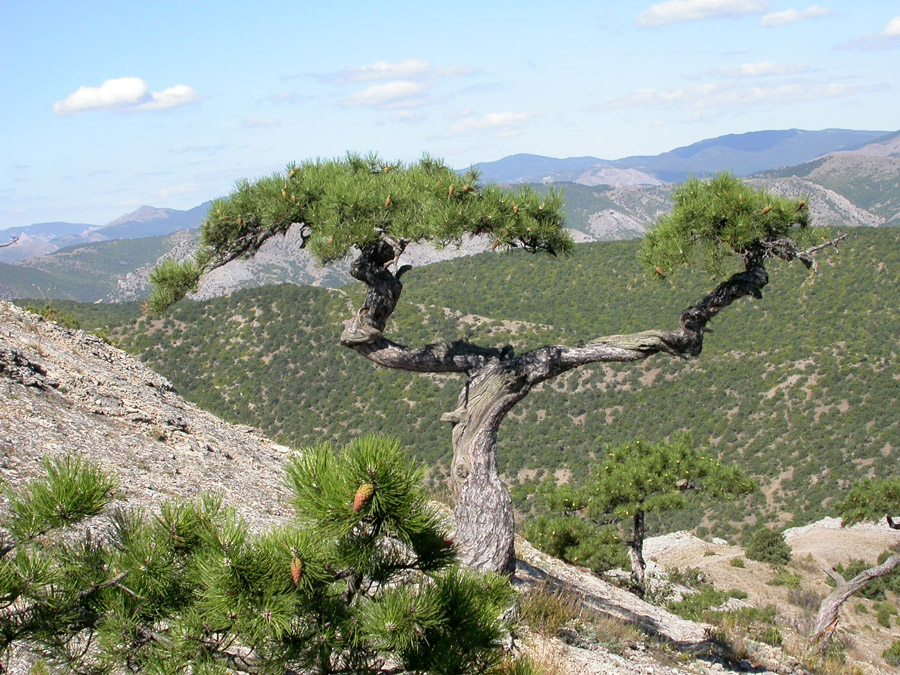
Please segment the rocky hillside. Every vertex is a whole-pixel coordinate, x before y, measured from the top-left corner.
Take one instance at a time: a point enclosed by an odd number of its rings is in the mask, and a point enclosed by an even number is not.
[[[80,330],[69,330],[4,302],[0,304],[0,475],[5,483],[20,485],[37,474],[44,454],[78,453],[117,473],[122,479],[122,497],[131,502],[151,506],[173,496],[190,497],[205,491],[219,492],[255,525],[271,524],[286,514],[279,470],[289,450],[264,438],[252,428],[232,426],[180,398],[169,382],[125,353]]]
[[[287,516],[279,468],[290,450],[268,440],[250,427],[234,427],[184,401],[166,380],[121,351],[83,331],[66,329],[7,303],[0,303],[0,472],[3,482],[18,486],[38,473],[41,456],[72,452],[87,457],[120,476],[119,502],[155,509],[164,499],[193,496],[202,491],[219,492],[257,529],[283,521]],[[758,641],[750,633],[730,632],[727,650],[709,625],[685,619],[647,603],[584,570],[562,564],[519,540],[516,585],[526,598],[574,598],[579,608],[559,626],[549,626],[524,609],[514,648],[530,655],[547,673],[562,674],[709,675],[727,672],[810,673],[801,662],[803,633],[796,609],[780,608],[775,616],[786,638],[784,650]],[[670,568],[700,568],[722,589],[746,589],[748,608],[780,601],[786,591],[765,584],[774,571],[750,561],[744,569],[727,564],[743,552],[723,541],[707,542],[682,532],[648,540],[646,555],[662,584]],[[843,562],[861,552],[869,559],[898,537],[896,532],[871,527],[837,530],[819,525],[797,530],[790,540],[796,555],[808,555],[796,569],[811,586],[822,577],[813,563]],[[845,654],[847,665],[860,664],[870,673],[887,672],[879,654],[897,630],[877,630],[861,637]],[[4,672],[29,673],[26,659],[3,663]],[[734,610],[724,606],[708,616],[725,622]],[[846,624],[862,632],[859,619],[849,618]],[[684,586],[678,593],[694,593]],[[5,506],[0,492],[0,513]]]

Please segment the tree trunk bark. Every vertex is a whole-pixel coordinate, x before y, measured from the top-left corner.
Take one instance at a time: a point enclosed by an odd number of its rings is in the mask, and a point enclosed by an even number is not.
[[[469,380],[461,393],[455,410],[442,416],[442,420],[452,424],[453,459],[451,465],[451,483],[456,504],[455,509],[456,539],[462,563],[474,569],[512,574],[515,570],[513,506],[508,490],[500,479],[495,448],[497,429],[508,411],[527,394],[530,388],[526,377],[518,369],[497,364],[480,370]]]
[[[825,570],[836,582],[835,590],[823,600],[819,610],[812,638],[813,643],[818,643],[820,650],[824,652],[828,645],[837,626],[839,619],[838,613],[842,604],[873,580],[891,573],[900,566],[900,556],[892,556],[880,565],[867,569],[848,581],[843,579],[838,573],[830,570]]]
[[[629,546],[629,554],[631,565],[631,575],[636,591],[640,597],[644,597],[645,587],[645,571],[646,565],[643,556],[643,546],[645,535],[645,530],[644,513],[639,510],[634,514],[633,523],[633,536]]]

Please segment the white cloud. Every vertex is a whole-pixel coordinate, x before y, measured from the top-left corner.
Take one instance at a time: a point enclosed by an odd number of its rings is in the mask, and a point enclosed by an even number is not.
[[[142,79],[133,77],[126,77],[106,80],[100,87],[92,87],[82,86],[69,96],[53,105],[54,114],[63,115],[92,110],[108,109],[138,103],[147,94],[147,85]]]
[[[249,118],[242,121],[242,127],[250,129],[271,128],[283,125],[280,121],[271,119],[259,118]]]
[[[844,84],[787,83],[750,87],[740,87],[726,83],[712,83],[692,87],[667,90],[651,89],[643,89],[611,101],[599,109],[647,108],[665,106],[680,107],[695,111],[751,105],[775,104],[852,96],[881,88]]]
[[[830,9],[821,7],[817,5],[813,5],[801,11],[790,9],[780,12],[766,14],[760,21],[760,25],[768,27],[774,27],[807,20],[829,16],[834,12]]]
[[[699,100],[706,98],[723,89],[726,85],[710,83],[689,87],[664,90],[649,88],[641,89],[613,100],[601,107],[607,109],[628,108],[665,105],[686,101]]]
[[[900,37],[900,15],[890,20],[887,24],[881,34],[888,37]]]
[[[660,26],[672,23],[700,20],[714,18],[732,18],[745,15],[765,12],[770,6],[770,0],[670,0],[652,6],[637,17],[637,26]]]
[[[881,32],[861,35],[858,39],[838,45],[837,49],[856,49],[873,50],[900,47],[900,16],[890,19]]]
[[[167,199],[171,197],[198,192],[199,188],[196,184],[188,183],[190,184],[181,184],[163,188],[154,192],[155,196],[161,199]]]
[[[389,63],[385,61],[379,61],[369,65],[358,67],[351,67],[325,77],[334,84],[346,84],[371,81],[402,79],[409,79],[427,74],[430,70],[430,62],[418,59],[409,59],[398,63]]]
[[[342,101],[342,105],[349,107],[384,107],[394,105],[402,105],[406,107],[420,103],[426,93],[431,89],[432,85],[426,83],[407,80],[398,80],[377,85],[373,85],[360,92],[355,93]]]
[[[148,96],[148,87],[144,79],[131,77],[108,79],[99,87],[81,87],[64,99],[52,105],[55,115],[64,115],[94,110],[116,109],[124,111],[155,111],[179,106],[196,101],[199,97],[196,91],[186,85],[177,85],[159,92],[151,92]]]
[[[750,63],[732,67],[720,67],[716,71],[727,78],[743,78],[760,77],[774,75],[778,75],[782,76],[800,73],[809,70],[808,64],[778,64],[771,62],[763,61],[765,62]]]
[[[177,85],[159,92],[151,92],[149,100],[139,105],[135,106],[132,110],[139,111],[153,111],[177,107],[197,101],[199,98],[197,92],[187,85]]]
[[[302,95],[295,92],[287,91],[266,96],[259,100],[261,102],[266,102],[280,104],[286,104],[295,105],[313,98],[309,95]]]
[[[364,82],[398,80],[427,80],[432,81],[444,78],[470,75],[475,73],[477,69],[467,66],[451,66],[444,68],[433,68],[429,61],[413,58],[401,62],[391,63],[384,61],[378,61],[372,64],[358,67],[349,67],[337,72],[318,75],[321,80],[336,85],[344,85]]]
[[[451,126],[451,132],[455,134],[466,134],[485,131],[492,131],[503,137],[518,135],[521,131],[521,127],[531,118],[527,113],[501,112],[484,115],[479,118],[470,118]]]
[[[414,112],[410,110],[400,110],[389,118],[390,121],[412,124],[423,121],[426,117],[420,112]]]

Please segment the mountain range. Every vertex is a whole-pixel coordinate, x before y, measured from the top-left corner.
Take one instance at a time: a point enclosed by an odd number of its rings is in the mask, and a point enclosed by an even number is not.
[[[588,157],[561,159],[522,154],[475,165],[485,181],[512,184],[531,183],[538,190],[563,190],[567,222],[577,242],[641,238],[646,228],[671,207],[671,180],[695,172],[701,175],[727,169],[745,177],[749,183],[787,195],[808,197],[815,223],[833,227],[875,227],[900,225],[900,132],[837,130],[811,131],[797,130],[765,131],[709,139],[653,157],[632,157],[611,161]],[[148,294],[148,273],[162,257],[182,259],[191,254],[208,207],[209,201],[185,212],[144,206],[101,227],[71,223],[46,223],[0,231],[0,242],[18,237],[16,245],[0,248],[0,298],[36,297],[113,302],[140,299]],[[197,298],[216,297],[240,288],[283,282],[338,288],[349,280],[346,263],[319,268],[291,234],[269,242],[253,260],[236,260],[206,278]],[[424,246],[410,247],[404,259],[415,266],[484,250],[488,242],[468,241],[462,250],[437,250]]]
[[[143,206],[102,226],[79,223],[57,222],[40,223],[29,226],[0,230],[0,243],[16,239],[16,245],[0,249],[0,262],[13,263],[35,256],[46,255],[67,247],[99,242],[160,236],[183,230],[197,228],[203,221],[210,205],[209,201],[186,211]]]
[[[534,155],[518,154],[493,162],[475,164],[485,181],[504,183],[548,183],[571,182],[587,185],[607,184],[611,185],[656,184],[684,181],[691,174],[702,175],[728,170],[739,176],[747,176],[765,170],[800,164],[833,152],[854,150],[884,137],[889,132],[834,129],[815,131],[793,129],[732,134],[702,141],[654,156],[633,156],[615,160],[607,160],[591,157],[556,159]]]

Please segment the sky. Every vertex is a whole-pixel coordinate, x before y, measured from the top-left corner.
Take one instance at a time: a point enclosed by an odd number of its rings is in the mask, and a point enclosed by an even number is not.
[[[457,169],[523,152],[555,157],[654,155],[711,137],[769,129],[850,129],[894,131],[900,127],[900,1],[794,0],[543,1],[409,2],[397,0],[179,1],[0,0],[0,229],[56,220],[102,225],[142,205],[186,209],[229,193],[238,179],[270,175],[292,161],[375,152],[387,160],[415,161],[427,152]]]

